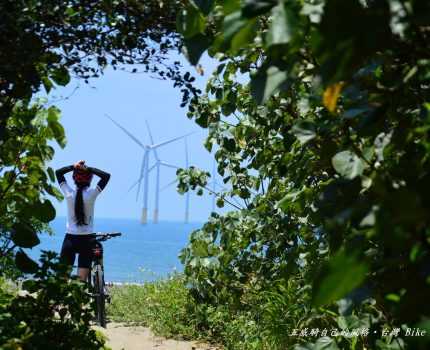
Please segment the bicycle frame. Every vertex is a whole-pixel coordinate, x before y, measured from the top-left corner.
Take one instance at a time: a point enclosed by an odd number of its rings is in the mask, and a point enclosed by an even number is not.
[[[97,321],[101,327],[106,328],[106,320],[105,303],[108,296],[105,292],[104,270],[103,261],[103,246],[101,242],[109,239],[113,237],[120,236],[122,233],[114,233],[110,234],[95,234],[94,239],[94,245],[92,249],[93,253],[92,262],[89,273],[88,279],[89,284],[93,290],[93,295],[95,299],[96,305],[96,315]]]

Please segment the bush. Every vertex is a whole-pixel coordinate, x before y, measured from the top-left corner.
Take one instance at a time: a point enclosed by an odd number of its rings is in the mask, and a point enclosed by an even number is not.
[[[197,300],[182,275],[176,275],[168,279],[139,285],[115,286],[111,288],[112,302],[108,308],[109,317],[115,321],[138,324],[150,327],[157,335],[189,339],[199,339],[220,344],[227,350],[252,350],[317,349],[324,345],[326,349],[350,349],[357,348],[400,349],[406,345],[401,337],[381,337],[379,329],[394,329],[395,325],[383,314],[373,299],[360,300],[355,307],[349,301],[354,298],[343,299],[327,308],[317,310],[310,307],[311,289],[302,279],[289,279],[287,283],[280,280],[264,289],[248,285],[239,302],[225,300],[223,303]],[[369,329],[369,335],[363,334],[351,337],[340,334],[330,338],[310,333],[311,329],[327,330],[329,336],[333,328],[340,331]],[[308,330],[306,335],[300,336],[301,330]],[[297,330],[297,336],[292,333]]]
[[[90,297],[84,285],[79,280],[69,278],[69,268],[59,263],[55,253],[49,252],[44,252],[40,260],[41,264],[33,274],[33,278],[24,281],[20,290],[11,291],[4,282],[0,291],[0,349],[40,349],[89,350],[104,349],[104,340],[97,336],[96,332],[91,329],[92,311]]]

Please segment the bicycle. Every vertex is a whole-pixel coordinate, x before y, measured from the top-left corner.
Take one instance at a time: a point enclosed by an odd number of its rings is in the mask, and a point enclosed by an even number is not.
[[[114,237],[122,236],[118,231],[113,233],[94,233],[94,247],[92,248],[93,254],[92,262],[88,278],[88,282],[92,291],[92,295],[95,299],[96,305],[96,318],[98,323],[101,327],[106,328],[106,320],[105,303],[108,296],[105,291],[104,271],[103,260],[103,247],[101,242],[103,242]]]

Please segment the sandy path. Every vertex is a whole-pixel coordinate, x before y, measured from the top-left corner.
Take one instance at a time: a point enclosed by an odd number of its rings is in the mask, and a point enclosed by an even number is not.
[[[108,345],[114,350],[149,350],[153,349],[160,350],[216,350],[218,349],[199,342],[179,341],[157,337],[148,328],[136,326],[127,326],[116,323],[109,323],[106,330],[97,326],[96,328],[104,333],[108,339]]]

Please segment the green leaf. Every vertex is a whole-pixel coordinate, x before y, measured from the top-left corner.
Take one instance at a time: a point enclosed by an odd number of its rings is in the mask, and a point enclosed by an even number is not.
[[[67,85],[70,81],[70,76],[68,71],[65,67],[61,67],[55,69],[50,72],[50,76],[56,84],[63,86]]]
[[[216,203],[217,207],[222,208],[224,207],[224,199],[220,197],[218,199],[217,197]]]
[[[378,161],[381,162],[384,160],[384,151],[385,147],[389,145],[391,141],[392,135],[392,133],[387,133],[389,134],[383,133],[379,133],[381,134],[378,134],[374,141],[375,151],[377,158]]]
[[[52,167],[48,167],[47,172],[49,177],[52,182],[55,182],[55,175],[54,171]]]
[[[292,132],[302,145],[306,143],[316,137],[315,126],[313,122],[304,120],[296,123],[292,128]]]
[[[390,293],[386,295],[385,298],[390,301],[396,302],[396,303],[400,302],[401,299],[399,295],[394,293]]]
[[[232,40],[234,36],[235,35],[246,25],[247,21],[243,19],[242,19],[240,10],[227,15],[224,19],[223,26],[223,31],[224,41],[228,42]]]
[[[358,316],[354,315],[342,315],[337,318],[337,322],[340,329],[345,330],[350,330],[364,328],[369,328],[371,327],[370,322],[370,320],[366,317],[359,318]],[[346,299],[341,299],[344,300]]]
[[[51,80],[46,76],[43,76],[41,79],[42,82],[45,89],[46,93],[49,93],[51,90],[53,86],[53,84]]]
[[[314,286],[313,305],[317,307],[329,304],[344,297],[347,294],[359,286],[364,280],[368,271],[368,266],[364,262],[358,261],[354,254],[339,251],[336,255],[333,256],[330,260],[323,268]]]
[[[193,2],[199,9],[203,14],[207,16],[211,11],[213,8],[214,4],[214,0],[192,0]]]
[[[314,343],[307,343],[303,345],[296,345],[293,350],[339,350],[339,348],[336,343],[335,339],[328,337],[321,337]]]
[[[267,99],[282,88],[286,88],[288,85],[288,80],[287,82],[288,75],[286,71],[281,71],[278,67],[274,66],[270,66],[269,68],[263,68],[258,72],[256,76],[252,77],[251,82],[251,92],[254,98],[258,104],[262,104],[267,101]]]
[[[47,118],[48,123],[51,122],[58,122],[60,118],[61,113],[59,109],[57,107],[53,106],[52,106],[50,107],[49,107],[47,111],[48,111]]]
[[[223,10],[224,15],[226,16],[233,12],[237,11],[240,9],[241,5],[241,1],[239,0],[226,0],[222,2]]]
[[[281,45],[289,43],[292,39],[297,31],[298,24],[298,20],[296,15],[288,5],[282,2],[272,9],[271,22],[267,34],[266,39],[268,47],[275,45]]]
[[[199,240],[192,243],[192,247],[193,255],[197,257],[207,257],[208,255],[208,246],[207,242],[200,240]]]
[[[18,246],[24,248],[32,248],[40,243],[37,233],[32,226],[25,223],[18,223],[14,225],[11,235],[11,240]]]
[[[27,273],[35,273],[38,269],[39,267],[37,263],[28,257],[28,256],[24,251],[20,249],[16,254],[15,257],[15,263],[19,270],[20,269],[22,272]]]
[[[225,16],[223,23],[223,32],[215,38],[212,50],[223,52],[230,50],[235,54],[241,48],[254,41],[256,30],[256,21],[243,19],[240,11],[236,11]]]
[[[52,204],[49,200],[46,200],[42,202],[40,201],[36,201],[30,204],[24,208],[23,212],[27,216],[41,221],[42,222],[47,223],[51,221],[55,218],[56,214],[55,208],[54,208]]]
[[[242,9],[242,13],[243,17],[248,18],[252,18],[258,16],[267,12],[273,7],[277,4],[278,0],[245,0]]]
[[[368,112],[372,110],[372,108],[368,106],[364,106],[362,107],[350,108],[343,113],[342,117],[347,119],[351,119]]]
[[[283,212],[287,212],[288,211],[290,207],[292,202],[296,201],[297,197],[303,192],[303,189],[299,190],[287,193],[277,204],[277,208],[278,206]]]
[[[198,9],[193,6],[189,6],[179,11],[177,17],[176,23],[178,32],[182,34],[186,39],[190,38],[204,31],[206,23],[205,24],[205,19],[202,15]]]
[[[366,167],[366,165],[363,160],[354,153],[350,151],[343,151],[336,154],[332,159],[332,164],[334,168],[339,174],[348,179],[353,179],[356,177],[361,175]]]
[[[232,39],[231,44],[231,49],[233,53],[235,53],[239,51],[239,49],[243,48],[254,40],[256,33],[256,24],[255,20],[251,20],[246,23],[244,27],[239,30],[234,36]]]
[[[55,139],[62,148],[64,148],[66,144],[65,132],[63,126],[58,122],[60,113],[58,109],[54,107],[50,107],[48,111],[48,126],[51,130],[53,134]]]
[[[47,223],[55,219],[56,215],[56,211],[54,207],[50,201],[46,200],[40,204],[38,209],[39,213],[39,219],[44,222]]]
[[[189,39],[184,39],[184,45],[182,51],[188,60],[192,65],[196,65],[198,63],[201,56],[206,51],[210,44],[209,40],[206,35],[198,34]]]
[[[321,67],[321,73],[324,84],[334,83],[348,78],[376,52],[383,52],[391,42],[390,11],[387,1],[380,1],[375,7],[364,5],[364,1],[354,0],[347,1],[341,0],[326,0],[324,4],[324,9],[318,32],[316,32],[312,42]]]

